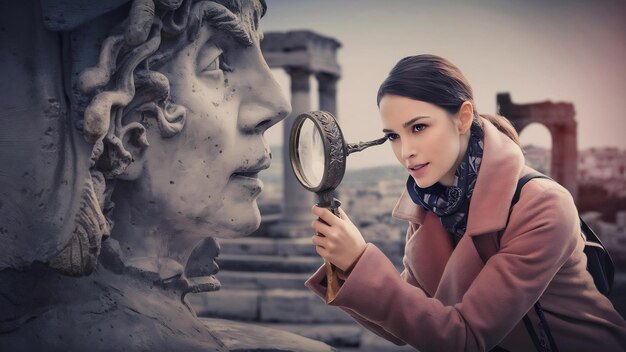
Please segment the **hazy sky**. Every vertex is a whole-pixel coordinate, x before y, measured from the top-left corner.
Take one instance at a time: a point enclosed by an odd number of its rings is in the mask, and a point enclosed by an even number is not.
[[[268,12],[261,22],[265,31],[285,31],[297,29],[307,29],[336,39],[342,43],[338,56],[343,72],[338,87],[338,115],[343,132],[349,142],[376,138],[382,135],[382,127],[375,101],[378,87],[394,64],[405,56],[426,53],[440,55],[450,60],[462,70],[472,85],[478,112],[496,113],[496,92],[509,92],[516,104],[545,101],[574,103],[578,125],[578,149],[601,146],[626,147],[626,1],[501,1],[431,1],[319,0],[313,1],[267,0]],[[348,168],[356,168],[396,162],[388,145],[369,149],[362,154],[349,157]],[[522,134],[522,142],[550,147],[551,141],[546,127],[531,125]],[[271,144],[282,144],[282,124],[266,132]],[[277,78],[288,95],[289,80],[283,70],[275,70]],[[317,109],[317,93],[313,93],[313,109]]]

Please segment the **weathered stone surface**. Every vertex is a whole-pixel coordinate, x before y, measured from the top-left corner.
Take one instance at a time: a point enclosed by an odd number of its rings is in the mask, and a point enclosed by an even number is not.
[[[224,290],[235,289],[263,290],[280,288],[285,289],[306,290],[304,283],[311,275],[308,273],[291,273],[269,272],[249,272],[237,271],[221,270],[217,276]]]
[[[260,320],[265,322],[314,323],[312,322],[323,323],[348,322],[354,321],[346,313],[335,307],[329,306],[312,292],[308,290],[303,291],[297,290],[290,290],[277,289],[265,291],[261,296],[260,305]]]
[[[576,202],[578,193],[577,170],[578,151],[577,146],[577,123],[575,119],[575,111],[573,103],[555,103],[548,101],[525,104],[519,104],[513,103],[509,93],[499,93],[497,97],[498,114],[508,118],[517,131],[521,131],[530,124],[537,122],[547,127],[552,137],[551,177],[565,187]]]
[[[258,1],[221,2],[201,0],[147,0],[79,1],[28,0],[0,2],[0,147],[0,327],[1,350],[110,351],[124,350],[177,351],[332,351],[329,346],[294,334],[225,321],[209,324],[198,319],[185,299],[198,292],[217,289],[215,257],[219,247],[210,237],[237,237],[249,234],[259,227],[260,216],[256,200],[262,188],[255,175],[269,166],[270,156],[263,132],[287,116],[291,110],[260,51],[259,20],[266,6]],[[256,292],[228,293],[207,299],[218,308],[235,299],[241,314],[253,320],[259,316],[259,298]],[[228,44],[231,69],[226,69],[220,50]],[[310,267],[309,261],[293,263],[297,271]],[[197,251],[192,248],[205,238]],[[183,267],[191,255],[188,270]]]
[[[191,294],[186,297],[198,315],[208,317],[215,317],[240,320],[245,321],[254,321],[259,319],[260,299],[261,291],[239,290],[221,290],[216,292]]]
[[[239,323],[217,319],[208,319],[204,318],[203,322],[224,345],[230,352],[252,352],[256,351],[261,352],[328,352],[337,350],[321,342],[303,338],[304,337],[295,334],[277,329],[272,329],[265,327],[256,325]]]
[[[353,323],[337,324],[328,323],[322,324],[293,324],[271,323],[261,323],[260,325],[276,329],[287,331],[316,340],[322,341],[332,346],[341,346],[342,351],[347,347],[355,347],[362,345],[361,341],[364,334],[363,328],[353,321]]]
[[[181,292],[176,289],[164,290],[165,282],[155,283],[141,276],[119,275],[99,266],[92,275],[78,278],[64,276],[40,264],[25,273],[8,270],[0,271],[0,344],[2,350],[13,351],[101,351],[130,350],[171,351],[175,350],[196,351],[225,351],[206,328],[183,303],[180,298]]]
[[[220,268],[224,270],[250,271],[253,272],[279,272],[302,273],[311,273],[318,269],[323,264],[323,260],[319,257],[303,257],[260,255],[235,255],[221,254],[216,260]]]
[[[310,236],[302,238],[276,238],[246,237],[220,240],[221,253],[226,254],[264,255],[287,256],[317,256],[314,245],[311,242]]]
[[[261,290],[245,290],[223,289],[217,292],[195,294],[187,296],[198,315],[206,317],[216,317],[249,321],[272,322],[302,324],[315,323],[349,323],[353,321],[347,314],[337,308],[326,305],[319,297],[307,290],[287,290],[283,289]]]

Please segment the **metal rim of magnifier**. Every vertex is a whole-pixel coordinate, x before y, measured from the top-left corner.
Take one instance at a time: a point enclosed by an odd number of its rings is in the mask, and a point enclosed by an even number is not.
[[[289,148],[290,158],[292,169],[296,177],[305,188],[312,192],[321,192],[334,189],[339,185],[345,173],[347,154],[347,150],[344,138],[340,128],[334,116],[328,112],[322,111],[314,111],[301,114],[294,121],[290,136]],[[307,119],[311,120],[320,132],[324,149],[325,156],[324,161],[324,173],[321,182],[315,187],[310,187],[302,180],[306,180],[299,167],[300,161],[296,143],[298,142],[301,127]]]

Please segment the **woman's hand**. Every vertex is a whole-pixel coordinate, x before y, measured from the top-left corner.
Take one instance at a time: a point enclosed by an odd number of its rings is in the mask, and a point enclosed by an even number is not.
[[[316,230],[317,234],[312,237],[312,241],[316,246],[316,250],[319,255],[343,271],[346,271],[358,259],[365,249],[366,243],[360,232],[357,228],[350,220],[343,210],[339,207],[340,217],[335,216],[329,209],[313,206],[312,212],[324,221],[316,220],[312,222],[312,227]]]

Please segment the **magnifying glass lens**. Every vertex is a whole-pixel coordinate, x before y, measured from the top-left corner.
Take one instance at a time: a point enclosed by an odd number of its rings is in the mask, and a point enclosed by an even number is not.
[[[322,181],[325,169],[325,152],[322,137],[317,127],[310,119],[306,119],[301,126],[298,142],[297,149],[299,156],[300,165],[299,166],[301,173],[309,187],[317,187]]]

